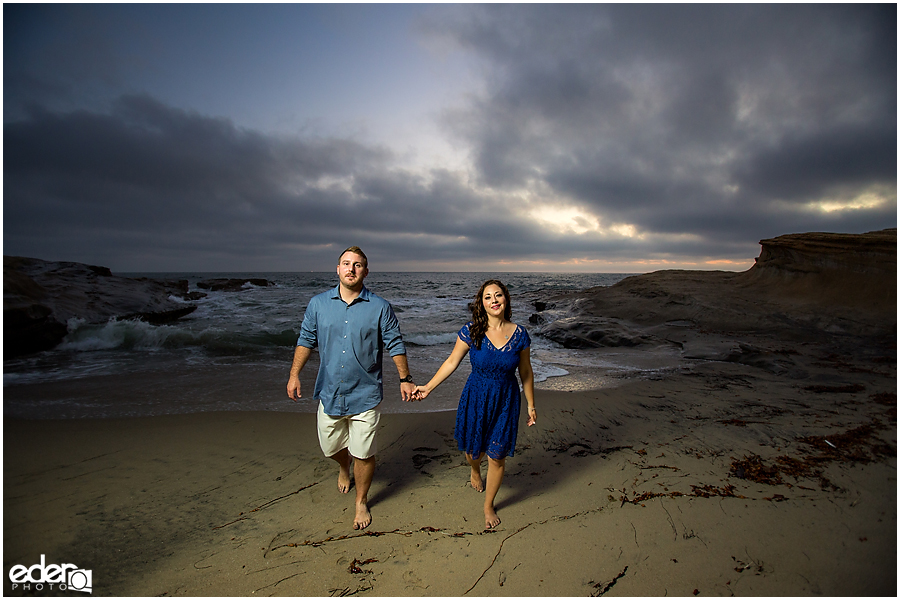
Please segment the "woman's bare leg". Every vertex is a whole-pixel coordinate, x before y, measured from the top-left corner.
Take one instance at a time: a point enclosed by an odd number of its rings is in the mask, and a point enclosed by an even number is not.
[[[500,524],[500,520],[496,513],[494,506],[494,500],[502,482],[505,470],[505,457],[499,460],[488,457],[488,464],[486,494],[484,506],[485,520],[486,528],[491,529]]]
[[[480,470],[483,456],[481,452],[476,458],[466,452],[466,459],[471,468],[470,481],[471,485],[477,492],[484,492],[484,485]]]

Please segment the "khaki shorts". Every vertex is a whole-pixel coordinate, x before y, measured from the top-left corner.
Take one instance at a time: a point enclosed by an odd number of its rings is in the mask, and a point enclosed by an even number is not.
[[[359,414],[340,417],[334,417],[326,414],[320,401],[317,416],[317,427],[320,446],[325,456],[330,457],[347,447],[350,455],[359,459],[367,459],[375,455],[377,451],[375,435],[380,418],[380,413],[377,408],[371,409]]]

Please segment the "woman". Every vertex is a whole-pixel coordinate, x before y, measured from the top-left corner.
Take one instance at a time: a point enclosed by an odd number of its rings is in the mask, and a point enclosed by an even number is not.
[[[514,455],[520,407],[520,392],[514,371],[518,368],[528,408],[528,426],[535,425],[534,380],[530,357],[530,339],[526,330],[510,321],[511,305],[507,288],[499,280],[489,280],[482,285],[469,307],[474,318],[459,331],[454,350],[427,385],[416,387],[420,397],[424,399],[456,370],[465,355],[469,352],[472,370],[463,390],[457,412],[455,437],[471,468],[470,483],[478,491],[486,491],[484,507],[486,529],[492,529],[500,523],[494,507],[494,500],[503,479],[506,457]],[[481,462],[486,453],[488,461],[486,488],[481,475]]]

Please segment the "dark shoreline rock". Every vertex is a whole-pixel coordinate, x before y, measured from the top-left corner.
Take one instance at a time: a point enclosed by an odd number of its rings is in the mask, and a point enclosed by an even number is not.
[[[183,297],[187,292],[187,281],[158,281],[145,278],[136,279],[114,276],[108,268],[72,262],[53,262],[30,258],[4,256],[4,356],[10,358],[51,349],[58,345],[68,333],[68,320],[74,318],[81,319],[90,324],[101,324],[113,319],[119,320],[136,319],[159,325],[172,322],[193,312],[197,307],[172,300],[169,296]]]
[[[170,323],[190,314],[196,310],[197,306],[194,305],[168,311],[144,312],[133,313],[126,315],[116,317],[116,321],[139,320],[154,325],[162,325]]]
[[[593,315],[580,315],[555,319],[545,324],[540,330],[541,335],[558,343],[569,349],[578,349],[604,347],[634,347],[655,341],[651,336],[617,320],[600,317]]]
[[[258,287],[267,287],[272,285],[268,280],[261,278],[218,278],[214,279],[206,280],[197,283],[197,287],[213,291],[225,291],[229,292],[242,291],[248,289],[244,286],[248,284]]]
[[[38,304],[4,309],[4,356],[11,357],[25,355],[52,349],[61,342],[68,332],[68,327],[52,318],[52,310],[45,306]]]
[[[145,277],[134,278],[135,281],[149,282],[153,282],[161,284],[169,290],[170,295],[180,298],[186,301],[195,301],[207,297],[206,293],[193,291],[189,291],[189,281],[186,279],[175,280],[171,279],[153,279]]]

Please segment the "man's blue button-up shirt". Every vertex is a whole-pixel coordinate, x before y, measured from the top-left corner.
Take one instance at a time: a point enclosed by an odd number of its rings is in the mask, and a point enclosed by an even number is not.
[[[313,397],[322,403],[325,413],[332,416],[343,416],[361,413],[377,406],[383,399],[382,369],[383,349],[387,350],[392,357],[406,353],[397,319],[391,306],[387,301],[363,288],[358,298],[348,305],[341,297],[339,285],[332,290],[313,297],[305,312],[297,345],[319,349],[320,364]]]

